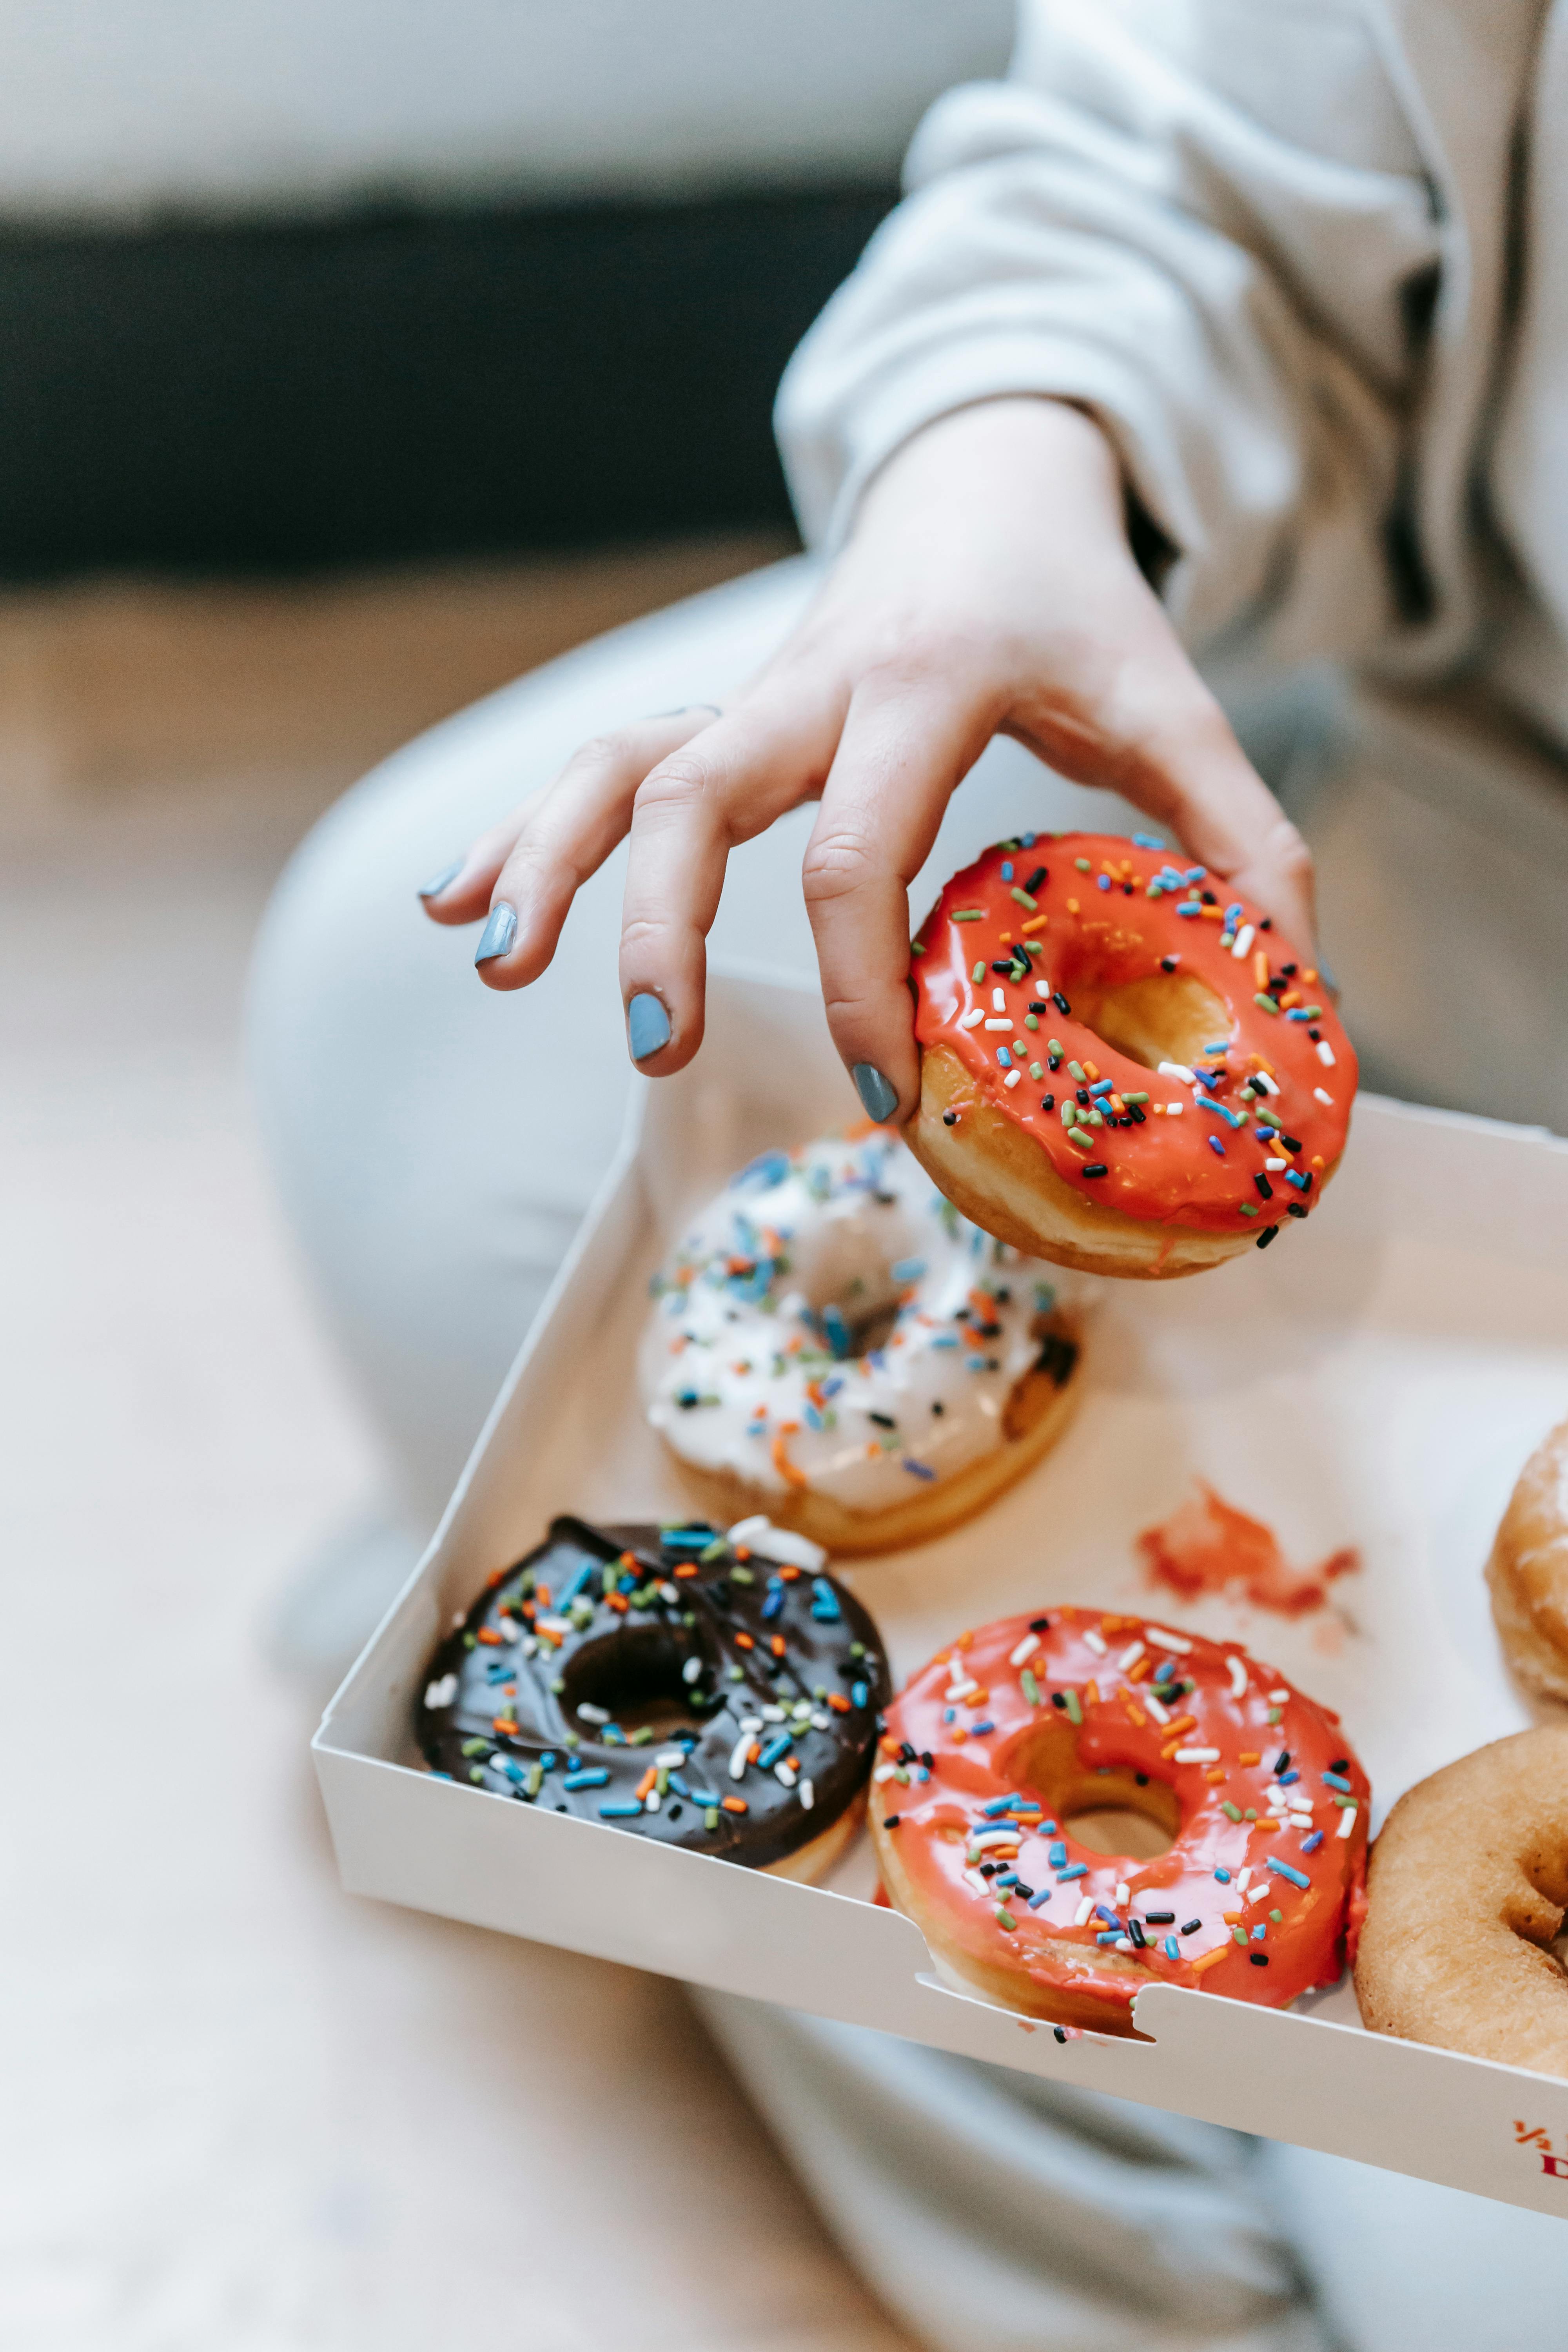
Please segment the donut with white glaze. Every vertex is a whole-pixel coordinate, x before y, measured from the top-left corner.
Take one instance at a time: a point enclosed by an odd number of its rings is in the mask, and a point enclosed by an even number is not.
[[[1205,873],[1142,837],[1026,834],[994,847],[949,883],[913,943],[911,972],[922,1091],[905,1137],[942,1190],[972,1221],[1030,1255],[1101,1274],[1157,1279],[1191,1274],[1275,1239],[1281,1226],[1313,1211],[1341,1161],[1357,1080],[1356,1056],[1313,969],[1273,930],[1269,919]]]
[[[647,1415],[712,1512],[728,1518],[756,1510],[839,1553],[860,1553],[925,1539],[963,1520],[1033,1465],[1061,1433],[1078,1395],[1079,1282],[1068,1300],[1058,1271],[1030,1263],[957,1214],[890,1129],[866,1127],[752,1161],[699,1214],[660,1274],[640,1365]]]
[[[1522,1469],[1497,1532],[1487,1571],[1494,1621],[1504,1652],[1515,1675],[1531,1691],[1554,1700],[1568,1700],[1568,1421],[1550,1432]]]
[[[1337,1978],[1354,1948],[1363,1896],[1370,1785],[1332,1715],[1234,1643],[1219,1643],[1131,1614],[1061,1606],[963,1634],[913,1676],[889,1711],[871,1793],[870,1825],[887,1898],[921,1926],[940,1973],[955,1987],[1058,2024],[1131,2036],[1134,1996],[1152,1980],[1194,1987],[1277,2008]],[[1139,1813],[1173,1843],[1151,1860],[1109,1855],[1074,1837],[1072,1820],[1093,1811]]]
[[[433,1770],[487,1792],[799,1880],[821,1876],[859,1824],[879,1709],[889,1687],[881,1641],[868,1612],[803,1540],[761,1524],[726,1534],[708,1525],[595,1527],[563,1516],[528,1557],[496,1573],[429,1659],[415,1710],[415,1734]]]

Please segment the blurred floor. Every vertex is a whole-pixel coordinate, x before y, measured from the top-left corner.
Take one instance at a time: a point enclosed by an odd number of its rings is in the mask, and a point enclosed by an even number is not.
[[[0,1171],[6,1763],[0,1997],[0,2344],[28,2352],[417,2352],[471,2340],[515,2352],[899,2352],[902,2345],[829,2245],[668,1983],[342,1897],[337,1887],[305,1756],[310,1708],[262,1663],[257,1631],[296,1559],[375,1483],[374,1445],[317,1333],[258,1164],[236,1045],[247,946],[270,882],[293,839],[340,784],[412,728],[570,640],[778,551],[739,545],[299,591],[97,589],[0,601],[4,882],[0,886]]]
[[[596,633],[789,551],[778,537],[757,535],[658,545],[637,551],[334,578],[296,584],[161,584],[110,580],[35,592],[0,591],[0,825],[12,836],[31,814],[51,835],[110,790],[209,787],[220,824],[232,829],[241,800],[256,802],[287,834],[294,807],[315,813],[366,767],[426,725]]]

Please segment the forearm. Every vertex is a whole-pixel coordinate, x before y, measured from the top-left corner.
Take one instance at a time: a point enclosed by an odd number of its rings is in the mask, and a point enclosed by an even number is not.
[[[1235,8],[1031,0],[1016,82],[955,92],[938,105],[910,151],[910,194],[795,355],[780,394],[780,441],[808,540],[836,547],[847,536],[860,501],[898,447],[943,414],[1007,394],[1056,397],[1091,410],[1114,441],[1125,477],[1173,555],[1162,592],[1185,641],[1198,642],[1245,615],[1315,652],[1368,646],[1387,623],[1391,599],[1379,526],[1393,494],[1401,428],[1398,404],[1416,362],[1401,292],[1435,258],[1436,235],[1414,152],[1399,145],[1394,104],[1372,105],[1382,68],[1342,20],[1321,47],[1339,62],[1343,109],[1277,12],[1264,9],[1238,33]],[[1247,109],[1244,93],[1268,86],[1279,43],[1289,44],[1302,101],[1268,122]],[[1395,126],[1350,162],[1345,110]]]

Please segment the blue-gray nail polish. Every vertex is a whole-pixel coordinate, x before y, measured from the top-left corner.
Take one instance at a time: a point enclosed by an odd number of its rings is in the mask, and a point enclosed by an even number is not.
[[[657,996],[649,992],[640,992],[632,997],[627,1007],[627,1028],[629,1050],[633,1061],[640,1061],[655,1054],[668,1043],[672,1034],[671,1025],[666,1008]]]
[[[854,1065],[851,1073],[858,1094],[868,1115],[879,1123],[887,1123],[894,1118],[898,1108],[898,1095],[887,1077],[869,1062]]]
[[[517,932],[517,910],[507,902],[500,902],[493,907],[476,949],[474,960],[476,965],[505,956],[511,949]]]
[[[421,900],[429,900],[444,893],[463,869],[466,860],[459,857],[418,890],[417,895]]]

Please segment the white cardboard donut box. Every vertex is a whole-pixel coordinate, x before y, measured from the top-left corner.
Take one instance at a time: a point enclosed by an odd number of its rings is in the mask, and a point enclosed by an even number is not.
[[[1058,1447],[1011,1493],[945,1539],[839,1570],[879,1621],[898,1682],[966,1625],[1068,1601],[1144,1612],[1247,1647],[1338,1713],[1373,1782],[1374,1828],[1401,1792],[1441,1765],[1533,1719],[1500,1659],[1481,1575],[1493,1529],[1525,1455],[1568,1407],[1568,1146],[1546,1135],[1362,1096],[1345,1162],[1320,1212],[1269,1249],[1180,1283],[1110,1285],[1087,1335],[1082,1406]],[[450,1618],[566,1509],[601,1519],[681,1517],[691,1504],[638,1407],[635,1362],[652,1274],[686,1215],[756,1152],[847,1125],[857,1112],[814,991],[734,971],[713,974],[703,1051],[679,1078],[637,1087],[621,1152],[489,1418],[431,1547],[327,1710],[313,1753],[347,1889],[848,2022],[1568,2216],[1568,2082],[1364,2032],[1348,1980],[1283,2012],[1156,1981],[1137,1995],[1139,2042],[1086,2033],[1072,2038],[942,1985],[916,1926],[873,1903],[865,1839],[825,1886],[805,1886],[445,1780],[424,1770],[410,1727],[426,1660]],[[1353,1545],[1363,1562],[1315,1612],[1289,1619],[1216,1596],[1184,1605],[1144,1582],[1134,1538],[1176,1508],[1200,1478],[1274,1530],[1289,1558],[1306,1564]]]

